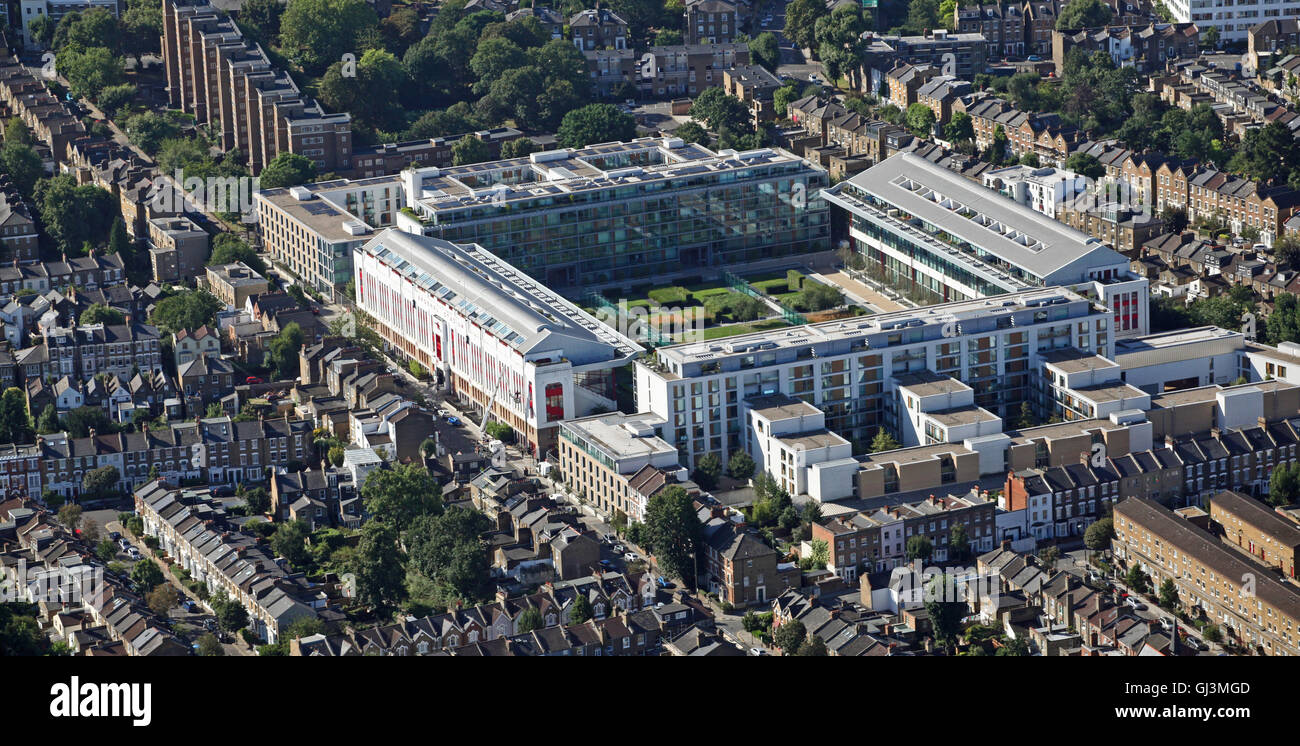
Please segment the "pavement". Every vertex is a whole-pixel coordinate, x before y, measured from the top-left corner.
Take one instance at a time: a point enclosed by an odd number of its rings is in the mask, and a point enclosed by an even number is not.
[[[172,624],[184,623],[190,630],[183,636],[192,642],[202,635],[205,630],[204,623],[210,620],[215,627],[216,619],[214,615],[199,598],[189,591],[168,568],[167,564],[146,545],[143,540],[132,536],[118,521],[114,510],[112,519],[104,523],[105,534],[112,532],[119,533],[146,558],[152,559],[157,563],[165,578],[177,591],[182,604],[187,599],[192,600],[199,605],[199,611],[192,613],[185,611],[182,606],[175,607],[168,613]],[[226,656],[249,656],[256,655],[255,651],[250,647],[236,634],[231,638],[234,642],[221,642]],[[118,560],[128,566],[128,573],[136,563],[119,551]],[[102,513],[107,511],[95,511],[95,513]]]
[[[1134,614],[1140,619],[1158,622],[1162,619],[1167,620],[1172,626],[1175,622],[1180,633],[1180,639],[1192,638],[1201,646],[1197,656],[1218,656],[1227,653],[1221,645],[1205,640],[1197,628],[1176,618],[1173,614],[1161,608],[1156,601],[1154,593],[1146,595],[1140,594],[1125,585],[1120,577],[1112,577],[1107,579],[1116,591],[1117,596],[1122,593],[1139,599],[1144,608],[1134,610]],[[1086,570],[1092,566],[1086,564],[1081,556],[1085,553],[1081,550],[1076,552],[1070,552],[1059,561],[1058,567],[1063,563],[1071,563]],[[1119,599],[1122,604],[1124,599]]]

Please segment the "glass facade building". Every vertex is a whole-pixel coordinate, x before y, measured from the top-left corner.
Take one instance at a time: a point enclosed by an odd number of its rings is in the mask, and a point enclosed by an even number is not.
[[[408,191],[408,207],[399,218],[400,227],[458,243],[477,243],[552,288],[592,287],[641,281],[694,268],[717,267],[830,249],[830,216],[819,191],[829,184],[826,171],[779,149],[715,153],[699,146],[665,138],[532,154],[529,158],[445,169],[428,169]]]

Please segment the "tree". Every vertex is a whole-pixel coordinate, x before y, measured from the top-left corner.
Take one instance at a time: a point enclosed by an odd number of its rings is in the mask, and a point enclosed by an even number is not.
[[[1096,521],[1089,525],[1085,531],[1084,542],[1086,547],[1091,550],[1098,551],[1109,548],[1111,542],[1115,535],[1112,517],[1108,516]]]
[[[721,133],[724,129],[739,133],[748,133],[753,131],[749,108],[738,99],[726,93],[724,89],[715,86],[707,89],[696,98],[690,110],[691,118],[701,122],[710,130]]]
[[[261,487],[255,487],[245,492],[244,498],[248,513],[252,515],[265,514],[270,508],[270,498],[265,488]]]
[[[1288,293],[1278,293],[1275,298],[1273,312],[1269,314],[1266,325],[1269,341],[1274,344],[1300,341],[1300,306],[1295,295]]]
[[[576,625],[584,623],[592,618],[594,612],[591,604],[585,595],[578,594],[574,599],[569,609],[568,620],[570,625]]]
[[[267,348],[269,360],[276,374],[278,380],[286,380],[295,378],[300,371],[299,353],[304,341],[304,334],[298,322],[290,322],[284,326],[276,336],[268,343]]]
[[[1279,264],[1284,264],[1292,268],[1300,266],[1300,235],[1294,234],[1287,234],[1276,239],[1273,244],[1272,249],[1274,256]]]
[[[276,155],[259,174],[260,186],[265,189],[289,187],[305,184],[313,181],[316,176],[316,168],[314,162],[298,154],[285,151]]]
[[[1241,139],[1241,144],[1229,164],[1229,169],[1246,175],[1258,181],[1286,182],[1291,174],[1300,167],[1300,145],[1285,124],[1274,120],[1263,127],[1247,130]]]
[[[968,535],[964,525],[958,524],[954,524],[950,531],[949,540],[949,559],[964,559],[968,556],[970,549],[970,544]]]
[[[698,460],[692,477],[702,488],[711,489],[716,486],[718,480],[722,473],[721,459],[714,453],[708,453]]]
[[[1149,576],[1137,565],[1133,565],[1128,571],[1125,576],[1125,584],[1137,593],[1146,593],[1150,587],[1150,583]]]
[[[0,171],[7,173],[12,184],[24,196],[32,196],[35,186],[44,173],[41,159],[31,145],[6,140],[4,146],[0,148]]]
[[[762,32],[748,43],[751,60],[771,72],[775,73],[780,62],[780,50],[776,36],[771,32]]]
[[[830,14],[817,18],[814,24],[814,34],[817,44],[817,55],[821,61],[829,82],[834,84],[842,78],[847,78],[851,87],[856,87],[861,66],[861,59],[865,50],[864,34],[871,29],[870,18],[858,4],[836,6]]]
[[[1101,178],[1105,173],[1105,168],[1094,155],[1078,152],[1069,156],[1065,163],[1065,169],[1093,179]]]
[[[117,552],[117,546],[110,538],[103,538],[97,544],[95,550],[95,554],[102,562],[107,563],[112,561],[116,558]]]
[[[925,600],[924,605],[931,622],[935,641],[946,648],[954,645],[961,630],[961,620],[965,614],[965,605],[957,600],[955,578],[947,574],[934,576],[925,590]]]
[[[71,256],[82,256],[85,244],[98,245],[105,241],[113,221],[119,214],[118,203],[108,191],[93,185],[78,185],[70,174],[59,175],[38,181],[34,190],[34,197],[43,224],[58,250]]]
[[[527,137],[523,137],[501,143],[500,158],[505,159],[520,158],[525,157],[537,150],[537,146],[534,141]]]
[[[631,140],[635,137],[636,125],[634,117],[622,111],[614,105],[596,103],[579,108],[564,115],[557,133],[557,141],[564,147],[579,148],[596,143]]]
[[[426,516],[418,518],[407,533],[406,540],[410,553],[412,567],[433,582],[441,599],[449,604],[459,601],[471,604],[477,603],[488,595],[490,586],[490,568],[486,549],[481,537],[492,528],[492,524],[481,512],[452,507],[438,516]]]
[[[484,162],[492,160],[492,153],[487,144],[472,134],[467,134],[462,137],[452,146],[451,150],[454,165],[464,165]]]
[[[152,559],[143,559],[134,566],[131,573],[131,578],[141,589],[146,594],[156,586],[165,582],[165,578],[158,566]]]
[[[798,49],[816,49],[816,24],[819,19],[828,15],[826,4],[820,0],[794,0],[786,6],[786,11],[784,33],[794,44]]]
[[[418,517],[431,515],[436,516],[443,512],[440,486],[426,470],[414,464],[401,464],[392,469],[375,470],[368,475],[361,489],[361,495],[366,510],[374,520],[390,523],[400,532],[406,530]]]
[[[56,70],[68,80],[74,95],[97,100],[104,89],[125,83],[125,72],[122,59],[107,47],[84,47],[78,44],[70,44],[59,51],[56,61]]]
[[[775,114],[780,120],[789,117],[789,106],[801,97],[799,88],[795,84],[790,84],[777,89],[773,95]],[[691,124],[698,128],[698,125],[691,122]],[[706,139],[702,144],[708,143]],[[704,130],[700,128],[701,133]],[[683,135],[678,134],[679,137]]]
[[[60,424],[56,408],[53,404],[48,404],[42,411],[36,422],[36,432],[40,434],[50,434],[60,431]]]
[[[247,612],[241,603],[228,597],[223,590],[219,590],[208,604],[213,608],[219,628],[226,632],[233,634],[246,627],[248,623],[248,617]]]
[[[670,575],[681,579],[691,588],[695,587],[695,556],[700,530],[700,523],[690,496],[682,487],[673,484],[650,498],[646,513],[646,524],[649,541],[659,565]]]
[[[259,274],[265,274],[266,270],[265,264],[259,255],[246,242],[231,233],[220,233],[212,240],[212,251],[207,262],[208,266],[219,266],[238,262],[242,262],[255,272]]]
[[[121,476],[116,466],[108,465],[87,471],[83,476],[82,485],[82,495],[93,498],[101,498],[109,496],[115,491]]]
[[[52,45],[53,40],[56,29],[56,25],[49,16],[42,14],[32,20],[29,27],[32,37],[43,47],[48,47]]]
[[[179,603],[179,595],[175,588],[169,583],[162,583],[147,594],[146,601],[150,609],[160,617],[167,617],[170,610]]]
[[[681,31],[677,29],[660,29],[656,31],[653,41],[655,46],[668,46],[681,45],[685,42]],[[751,57],[753,57],[753,50],[751,46]]]
[[[11,443],[28,443],[32,441],[34,436],[32,423],[27,409],[26,398],[22,390],[16,387],[8,387],[0,397],[0,442]]]
[[[779,625],[773,633],[773,645],[782,650],[784,655],[795,655],[807,637],[806,627],[798,619],[792,619]]]
[[[307,570],[311,563],[312,555],[306,544],[309,534],[308,526],[302,520],[294,520],[281,524],[270,538],[270,546],[277,556],[285,558],[295,570]]]
[[[1283,506],[1295,503],[1300,496],[1300,465],[1292,464],[1281,464],[1274,467],[1269,479],[1269,492],[1268,499],[1269,503],[1275,506]]]
[[[538,608],[530,606],[521,613],[517,619],[517,630],[521,634],[544,628],[545,625],[543,616],[541,612]]]
[[[1060,12],[1057,18],[1056,29],[1061,30],[1074,30],[1104,26],[1109,24],[1113,14],[1111,7],[1101,0],[1071,0]]]
[[[114,425],[100,406],[82,406],[69,411],[64,417],[64,424],[70,436],[74,438],[83,438],[88,437],[91,429],[95,429],[98,433],[108,434]]]
[[[114,220],[110,229],[107,251],[108,254],[116,254],[122,257],[124,264],[130,264],[130,256],[131,243],[126,231],[124,222],[120,216]]]
[[[108,114],[115,115],[135,98],[138,92],[136,86],[129,84],[119,84],[104,88],[100,93],[98,104]]]
[[[81,506],[74,504],[67,504],[60,508],[58,512],[59,521],[71,531],[76,531],[80,525],[83,512]]]
[[[928,537],[921,535],[915,535],[907,539],[905,550],[908,560],[918,560],[926,561],[930,559],[933,551],[933,547]]]
[[[281,21],[286,5],[278,0],[244,0],[238,11],[238,17],[241,24],[248,26],[255,30],[256,34],[261,40],[266,41],[278,36],[280,32]]]
[[[883,428],[879,428],[870,446],[871,452],[876,453],[898,449],[902,446]]]
[[[330,448],[327,454],[327,458],[332,465],[336,467],[340,467],[343,465],[345,457],[345,449],[341,446],[335,446]]]
[[[198,655],[206,657],[217,657],[225,655],[225,651],[219,640],[211,633],[205,633],[197,639],[198,649]]]
[[[727,468],[728,473],[733,479],[744,480],[749,479],[754,473],[756,465],[752,457],[746,452],[742,450],[736,450],[730,455]]]
[[[813,635],[800,644],[795,655],[802,657],[826,657],[829,653],[826,645],[823,639],[819,636]]]
[[[1158,602],[1161,607],[1168,610],[1172,610],[1177,608],[1180,600],[1178,591],[1175,583],[1172,578],[1166,578],[1161,584],[1158,591]]]
[[[366,32],[378,32],[378,18],[374,10],[363,0],[293,0],[287,7],[280,20],[280,47],[291,60],[301,65],[308,74],[318,75],[345,53],[356,55],[366,50],[359,49],[358,41],[365,38]]]
[[[944,129],[944,135],[946,139],[954,143],[974,141],[973,121],[966,112],[954,112]]]
[[[196,291],[181,293],[167,297],[157,303],[149,318],[150,323],[169,333],[174,333],[183,330],[191,330],[214,323],[216,313],[225,306],[222,302],[205,289]]]
[[[800,308],[812,311],[822,311],[840,306],[843,302],[843,293],[839,288],[814,282],[807,284],[805,288],[798,293],[794,304]]]

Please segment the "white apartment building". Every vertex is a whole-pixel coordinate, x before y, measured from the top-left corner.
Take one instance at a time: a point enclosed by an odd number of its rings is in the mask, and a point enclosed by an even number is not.
[[[353,251],[357,307],[374,319],[376,330],[393,346],[439,375],[449,389],[512,427],[538,457],[555,447],[558,421],[590,414],[594,409],[616,410],[613,375],[644,349],[600,322],[482,248],[387,229]]]
[[[1148,281],[1130,272],[1127,258],[1102,242],[1064,224],[1045,220],[1034,209],[1004,198],[950,170],[911,153],[899,153],[854,177],[822,191],[822,196],[832,207],[834,235],[865,258],[868,271],[882,277],[885,283],[925,304],[989,297],[1036,288],[1066,286],[1103,303],[1114,315],[1113,333],[1116,337],[1139,336],[1149,332]]]
[[[858,464],[852,457],[852,443],[826,428],[824,413],[807,402],[784,395],[758,396],[748,401],[749,406],[751,440],[747,450],[755,460],[758,471],[767,471],[791,496],[818,491],[827,479],[809,481],[809,467],[818,464],[828,477],[831,472],[842,475],[841,481],[847,483],[849,476],[857,472]]]
[[[1258,23],[1274,19],[1293,18],[1300,16],[1300,0],[1241,0],[1235,3],[1231,0],[1163,0],[1173,17],[1173,21],[1181,23],[1196,22],[1202,35],[1211,27],[1219,29],[1221,41],[1245,41],[1250,28]]]
[[[963,382],[972,389],[971,408],[984,408],[991,418],[1011,416],[1032,397],[1033,379],[1044,353],[1069,346],[1106,356],[1114,345],[1109,313],[1093,301],[1069,289],[1056,287],[858,318],[748,334],[724,340],[666,346],[636,363],[636,409],[663,417],[663,438],[681,451],[683,463],[692,464],[707,452],[724,459],[750,441],[749,428],[755,398],[782,394],[802,401],[824,412],[826,428],[854,443],[859,454],[882,426],[898,438],[910,413],[900,404],[899,389],[912,381],[905,376],[928,371]]]
[[[986,172],[983,177],[984,186],[999,192],[1021,205],[1054,219],[1062,205],[1088,191],[1088,178],[1068,170],[1051,167],[1035,168],[1023,164]]]

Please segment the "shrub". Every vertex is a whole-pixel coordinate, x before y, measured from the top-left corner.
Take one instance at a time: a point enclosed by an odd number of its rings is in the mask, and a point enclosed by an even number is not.
[[[662,306],[681,306],[686,305],[690,296],[688,291],[684,287],[676,286],[671,286],[664,288],[660,288],[650,291],[649,298]]]

